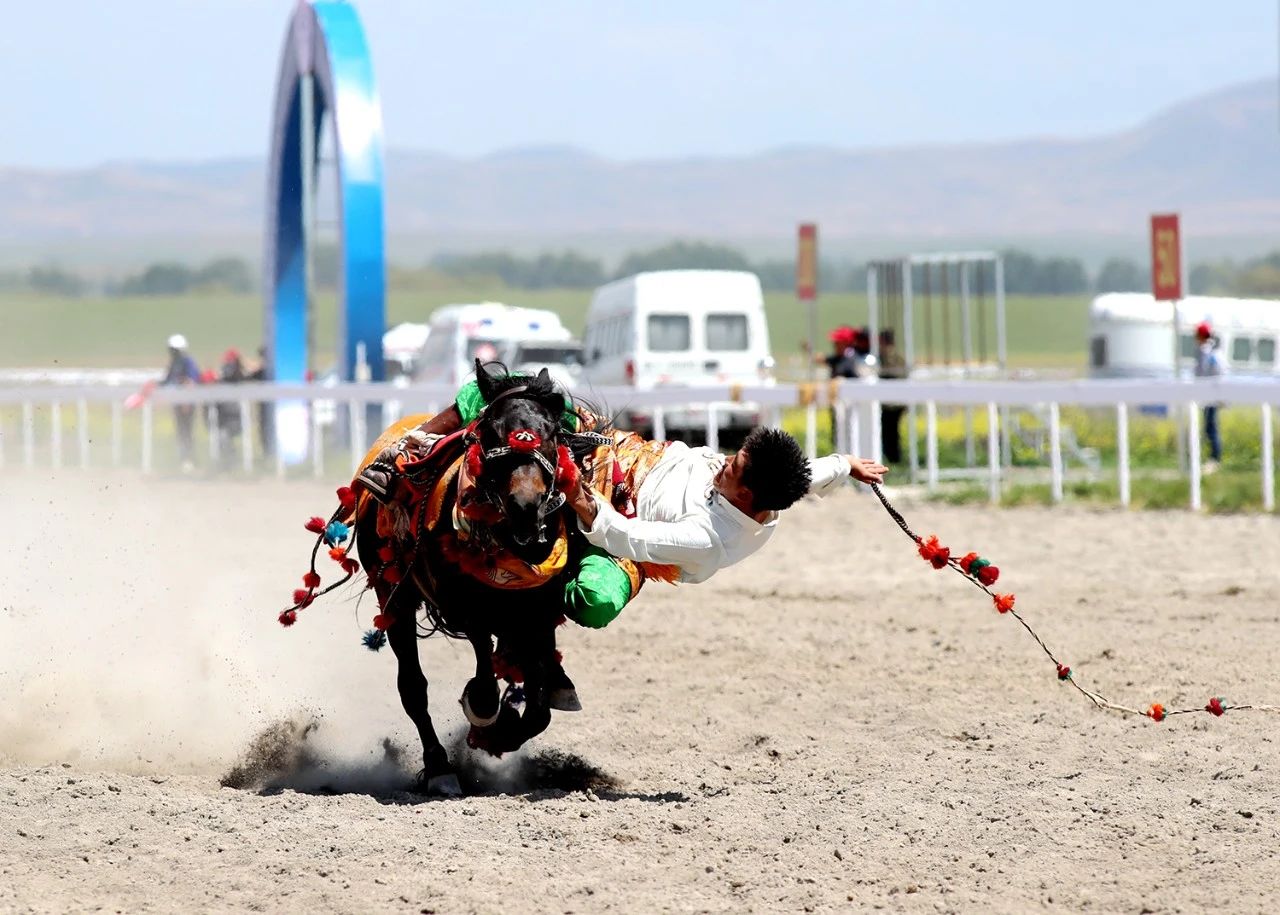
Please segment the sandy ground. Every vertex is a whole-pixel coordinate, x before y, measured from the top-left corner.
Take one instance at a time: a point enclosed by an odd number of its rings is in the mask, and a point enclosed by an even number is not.
[[[609,630],[565,632],[561,643],[587,709],[558,717],[528,752],[494,767],[467,761],[470,798],[431,802],[400,791],[416,766],[417,742],[395,699],[393,657],[358,647],[373,604],[329,600],[286,632],[273,619],[304,568],[309,541],[301,520],[330,506],[329,487],[70,477],[57,482],[9,474],[0,478],[7,518],[8,572],[0,586],[0,911],[819,911],[850,908],[901,911],[1267,912],[1280,904],[1280,764],[1275,715],[1188,716],[1158,724],[1101,713],[1062,684],[1029,636],[953,573],[930,571],[872,498],[849,491],[793,510],[764,554],[698,588],[651,585]],[[977,548],[1004,568],[1001,584],[1081,678],[1118,701],[1202,704],[1214,692],[1234,701],[1280,701],[1280,534],[1276,518],[1022,510],[998,513],[904,502],[909,521],[962,551]],[[438,727],[456,740],[467,647],[433,640],[424,647]],[[253,789],[220,786],[237,762],[262,778]]]

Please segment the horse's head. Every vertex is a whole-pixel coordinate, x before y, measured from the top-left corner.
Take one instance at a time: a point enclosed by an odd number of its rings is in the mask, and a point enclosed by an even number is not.
[[[509,535],[516,546],[523,547],[546,540],[548,520],[565,501],[556,484],[560,455],[561,417],[566,407],[564,395],[556,391],[546,368],[533,378],[491,374],[476,360],[477,382],[488,406],[474,428],[477,448],[469,450],[469,461],[480,460],[475,483],[485,499],[501,509]]]

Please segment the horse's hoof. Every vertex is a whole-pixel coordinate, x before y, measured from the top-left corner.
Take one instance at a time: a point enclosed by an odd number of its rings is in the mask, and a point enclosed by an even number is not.
[[[468,682],[464,688],[460,701],[465,718],[472,725],[476,727],[488,727],[497,722],[501,712],[501,704],[497,700],[496,684],[491,684],[493,698],[494,712],[487,717],[474,709],[471,700],[471,690],[478,681],[474,678]]]
[[[454,798],[463,796],[463,792],[456,773],[451,772],[430,777],[426,782],[426,794],[433,796]]]
[[[575,688],[567,688],[548,690],[548,704],[551,709],[559,711],[572,712],[581,711],[583,707],[580,701]]]

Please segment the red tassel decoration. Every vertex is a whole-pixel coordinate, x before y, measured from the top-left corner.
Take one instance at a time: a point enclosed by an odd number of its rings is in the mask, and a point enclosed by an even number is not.
[[[976,578],[984,585],[989,587],[997,581],[999,576],[999,570],[997,566],[989,565],[978,570]]]
[[[950,554],[949,548],[940,546],[930,560],[931,564],[934,569],[940,570],[944,568],[949,564]]]
[[[1015,595],[1011,594],[997,594],[993,596],[994,607],[1001,613],[1006,613],[1013,609],[1015,602]]]
[[[321,579],[318,573],[313,571],[309,571],[303,575],[303,583],[306,588],[310,589],[314,589],[319,587],[321,583]]]
[[[310,532],[317,534],[321,534],[325,530],[326,522],[321,518],[317,516],[312,516],[305,524],[305,529]]]
[[[1150,708],[1146,715],[1156,722],[1162,721],[1165,717],[1165,711],[1163,706],[1158,703],[1154,703]]]
[[[394,617],[387,614],[379,613],[373,619],[373,624],[374,628],[381,631],[385,631],[391,627],[395,622]]]
[[[1223,715],[1225,711],[1221,699],[1217,697],[1212,697],[1209,701],[1205,708],[1214,715],[1219,717]]]
[[[968,552],[964,557],[959,560],[960,567],[966,574],[970,574],[971,563],[981,557],[975,552]]]
[[[402,571],[396,566],[392,565],[386,567],[382,572],[382,578],[387,582],[391,584],[398,584],[402,579]]]
[[[341,566],[344,572],[348,575],[354,575],[360,568],[359,564],[355,559],[345,558],[341,562]]]
[[[465,459],[468,473],[473,479],[477,479],[483,474],[483,468],[482,451],[478,442],[473,442],[466,450]]]
[[[389,545],[384,545],[378,549],[378,557],[383,563],[392,561],[395,557],[395,552],[393,548]]]
[[[1057,667],[1057,674],[1059,679],[1064,681],[1070,679],[1071,675],[1071,670],[1069,666],[1058,664]]]
[[[312,603],[314,599],[313,595],[309,590],[303,589],[295,589],[293,593],[293,600],[296,609],[304,608]]]
[[[341,486],[335,491],[342,509],[349,510],[355,506],[356,498],[355,494],[351,487],[347,486]]]
[[[337,546],[330,548],[329,553],[330,558],[337,562],[341,563],[346,557],[347,550],[344,547]]]
[[[555,481],[556,488],[563,492],[570,490],[576,487],[579,477],[579,471],[567,446],[559,445],[557,452],[557,465]]]
[[[284,611],[279,614],[278,620],[281,625],[287,628],[293,625],[297,620],[297,616],[296,611],[291,609]]]

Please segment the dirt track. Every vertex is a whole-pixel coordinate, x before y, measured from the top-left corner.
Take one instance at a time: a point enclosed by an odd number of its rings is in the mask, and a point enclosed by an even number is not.
[[[330,488],[71,478],[58,484],[5,475],[11,568],[0,588],[0,910],[604,911],[804,911],[855,907],[907,911],[1272,911],[1280,900],[1280,753],[1274,715],[1191,716],[1158,724],[1101,713],[1060,683],[1030,637],[954,574],[930,571],[873,500],[850,492],[793,510],[764,554],[700,587],[650,586],[608,631],[566,631],[561,643],[587,709],[558,717],[526,757],[466,770],[478,796],[429,802],[396,791],[415,767],[416,740],[397,706],[391,653],[372,655],[357,645],[373,604],[319,604],[287,632],[273,618],[306,566],[305,517],[328,509]],[[1000,584],[1082,679],[1118,701],[1201,705],[1214,692],[1236,701],[1280,702],[1280,529],[1275,518],[1021,510],[1002,513],[905,503],[908,520],[958,549],[980,549],[1005,570]],[[320,726],[304,741],[286,739],[254,758],[285,787],[260,792],[218,786],[264,726],[317,719]],[[438,727],[457,734],[467,647],[432,641],[425,649]]]

